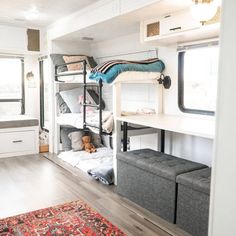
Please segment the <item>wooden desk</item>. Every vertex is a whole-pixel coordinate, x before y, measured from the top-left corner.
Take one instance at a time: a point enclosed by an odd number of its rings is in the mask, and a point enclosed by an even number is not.
[[[165,140],[165,131],[169,131],[184,134],[196,136],[210,139],[214,139],[215,133],[215,117],[204,117],[200,116],[199,118],[187,117],[173,115],[159,114],[154,115],[146,115],[124,116],[120,116],[116,118],[119,122],[120,121],[124,122],[124,150],[126,149],[127,135],[127,123],[131,123],[154,128],[161,130],[161,151],[164,152]]]

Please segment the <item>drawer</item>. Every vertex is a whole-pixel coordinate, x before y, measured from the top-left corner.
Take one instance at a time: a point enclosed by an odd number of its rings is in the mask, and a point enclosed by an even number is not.
[[[1,133],[0,134],[0,152],[1,154],[8,153],[14,153],[18,152],[31,151],[35,150],[36,141],[35,138],[35,131],[31,130],[27,131],[11,132]]]

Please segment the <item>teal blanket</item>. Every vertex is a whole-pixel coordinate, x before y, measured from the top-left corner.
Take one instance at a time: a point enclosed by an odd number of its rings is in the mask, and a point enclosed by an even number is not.
[[[89,79],[97,81],[101,80],[104,82],[109,84],[113,82],[120,73],[128,71],[150,72],[159,72],[161,73],[165,68],[165,67],[164,63],[160,60],[157,60],[159,61],[153,63],[147,64],[118,64],[111,67],[110,69],[105,72],[107,73],[96,72],[92,72],[89,77]]]

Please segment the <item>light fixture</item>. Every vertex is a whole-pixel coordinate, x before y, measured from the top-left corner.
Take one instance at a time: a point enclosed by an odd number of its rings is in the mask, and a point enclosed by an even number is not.
[[[191,13],[194,18],[203,24],[207,21],[213,18],[215,15],[217,11],[218,6],[217,1],[211,0],[193,0],[194,4],[191,8]]]
[[[37,19],[39,17],[39,13],[36,7],[33,7],[32,9],[25,13],[25,18],[30,21]]]
[[[32,71],[31,71],[26,74],[26,78],[29,82],[30,81],[34,79],[34,75]]]

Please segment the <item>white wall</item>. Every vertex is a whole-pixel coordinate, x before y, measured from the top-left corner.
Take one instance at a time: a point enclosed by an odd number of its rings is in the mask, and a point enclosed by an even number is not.
[[[51,51],[50,49],[50,53],[54,53],[69,54],[82,54],[89,55],[90,53],[90,47],[88,43],[87,42],[79,41],[53,41]]]
[[[113,57],[112,55],[124,54],[158,49],[158,57],[163,60],[166,66],[165,74],[170,75],[172,80],[172,85],[170,90],[164,90],[164,99],[163,103],[164,107],[164,112],[168,114],[187,115],[179,111],[177,100],[178,92],[177,94],[178,70],[178,55],[176,50],[176,46],[166,48],[164,47],[152,46],[145,44],[141,44],[138,32],[137,34],[128,35],[111,40],[91,44],[91,54],[100,62],[102,61],[116,58],[131,59],[135,60],[148,58],[156,56],[154,51],[137,54],[131,54],[126,56],[122,55]],[[211,166],[212,158],[213,142],[212,140],[186,135],[182,135],[175,133],[166,132],[166,152],[183,158],[200,162]],[[152,107],[155,103],[155,92],[150,85],[142,86],[144,85],[126,85],[123,89],[123,109],[126,108],[130,110],[135,110],[140,106]],[[108,103],[109,108],[111,109],[112,90],[109,86],[104,88],[104,97]]]
[[[220,236],[224,235],[231,236],[236,236],[236,186],[236,151],[235,147],[236,127],[235,120],[236,122],[236,82],[234,74],[235,67],[236,41],[236,32],[234,29],[234,23],[236,19],[236,0],[225,0],[223,3],[223,13],[222,18],[220,62],[219,71],[219,85],[218,94],[216,131],[215,156],[213,167],[213,174],[211,198],[210,219],[210,225],[209,236]]]
[[[9,52],[13,53],[14,52],[15,54],[25,52],[27,49],[27,39],[26,28],[17,27],[2,25],[0,25],[0,52]]]
[[[18,55],[22,55],[25,59],[25,73],[32,71],[35,77],[36,87],[32,88],[29,88],[28,83],[25,78],[25,110],[26,114],[34,117],[39,118],[40,109],[39,102],[39,69],[38,60],[39,54],[34,54],[30,52],[27,52],[27,32],[26,34],[27,29],[22,27],[16,27],[4,25],[0,25],[0,53]],[[43,37],[43,34],[40,36]]]

